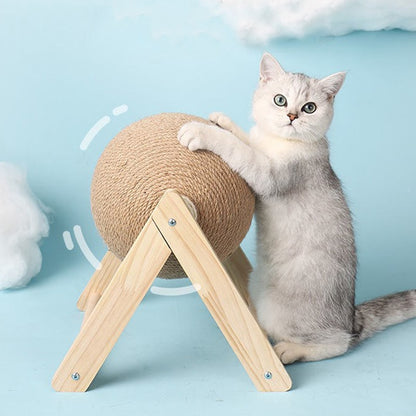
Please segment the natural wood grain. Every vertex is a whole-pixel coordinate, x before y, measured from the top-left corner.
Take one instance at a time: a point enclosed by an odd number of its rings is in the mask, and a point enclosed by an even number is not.
[[[84,312],[87,308],[87,304],[90,309],[93,302],[97,303],[98,300],[104,292],[114,275],[121,262],[111,251],[107,251],[101,262],[101,268],[96,270],[82,293],[77,303],[78,308]]]
[[[231,278],[235,286],[238,290],[240,294],[248,305],[250,301],[248,290],[248,285],[249,275],[252,270],[252,266],[240,246],[238,249],[227,259],[223,263],[224,267]]]
[[[244,298],[248,299],[247,280],[251,267],[241,248],[222,265],[197,223],[179,194],[173,191],[167,191],[164,195],[150,218],[123,261],[119,264],[111,253],[104,257],[102,270],[94,275],[80,299],[79,306],[91,312],[69,351],[55,374],[52,384],[57,391],[85,391],[97,373],[156,276],[171,253],[173,251],[192,282],[201,288],[198,292],[259,391],[284,391],[290,388],[292,382],[250,311]],[[175,218],[175,226],[169,225],[169,218]],[[76,381],[71,376],[76,373],[80,375]],[[267,372],[272,375],[271,379],[264,376]],[[114,278],[111,271],[115,271]]]
[[[80,392],[87,389],[133,314],[169,256],[171,251],[155,226],[153,222],[149,220],[124,259],[118,268],[116,273],[89,317],[58,369],[52,381],[53,388],[58,391]],[[73,380],[71,375],[76,373],[80,374],[78,380]]]
[[[194,285],[199,284],[201,288],[198,292],[204,302],[252,380],[258,390],[263,391],[285,391],[291,388],[291,381],[286,371],[251,313],[242,297],[216,255],[208,241],[188,210],[179,194],[173,191],[165,193],[152,215],[153,220],[190,279]],[[176,220],[176,226],[170,226],[168,222],[171,217]],[[269,371],[273,376],[268,379],[264,376]]]
[[[82,326],[86,323],[89,317],[100,299],[102,295],[96,292],[91,292],[87,298],[87,302],[85,307],[85,311],[82,324],[80,325]]]

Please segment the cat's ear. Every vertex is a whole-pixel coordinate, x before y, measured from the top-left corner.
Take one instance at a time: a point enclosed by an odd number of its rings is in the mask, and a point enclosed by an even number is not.
[[[285,73],[285,72],[278,62],[273,56],[268,53],[264,53],[264,54],[261,60],[260,67],[260,83],[265,84],[271,80],[274,79],[280,75]]]
[[[324,92],[329,96],[332,98],[337,94],[343,84],[344,81],[346,76],[346,72],[338,72],[320,80],[319,84]]]

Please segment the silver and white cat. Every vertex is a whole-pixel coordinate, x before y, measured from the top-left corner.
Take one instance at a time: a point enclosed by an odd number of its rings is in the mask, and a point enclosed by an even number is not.
[[[250,277],[249,291],[258,321],[275,343],[274,349],[284,363],[319,360],[343,354],[351,347],[385,327],[416,316],[416,290],[407,291],[380,298],[355,306],[356,251],[351,216],[340,182],[330,165],[328,143],[325,136],[333,117],[334,98],[343,84],[345,73],[340,72],[319,80],[302,74],[285,72],[277,61],[269,54],[264,54],[260,67],[260,81],[253,100],[253,117],[256,123],[248,136],[224,114],[214,113],[209,117],[216,125],[209,125],[193,122],[184,125],[178,133],[179,142],[193,151],[208,150],[217,154],[235,171],[243,177],[256,194],[257,266]]]

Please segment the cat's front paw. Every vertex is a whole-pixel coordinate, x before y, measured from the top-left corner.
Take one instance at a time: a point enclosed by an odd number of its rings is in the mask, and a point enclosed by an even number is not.
[[[207,143],[206,132],[205,130],[207,126],[201,123],[197,122],[189,122],[182,126],[178,133],[178,139],[181,144],[182,145],[192,151],[203,149],[207,149]]]
[[[234,124],[232,120],[227,116],[224,114],[220,112],[215,112],[210,114],[209,119],[211,121],[220,127],[231,132],[233,131]]]

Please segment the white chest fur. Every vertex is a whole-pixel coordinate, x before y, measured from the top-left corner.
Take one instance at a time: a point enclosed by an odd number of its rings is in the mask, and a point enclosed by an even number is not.
[[[250,145],[265,154],[274,159],[275,158],[281,160],[288,160],[300,157],[303,154],[309,150],[306,144],[298,140],[282,138],[278,136],[270,135],[258,132],[254,127],[250,133]]]

